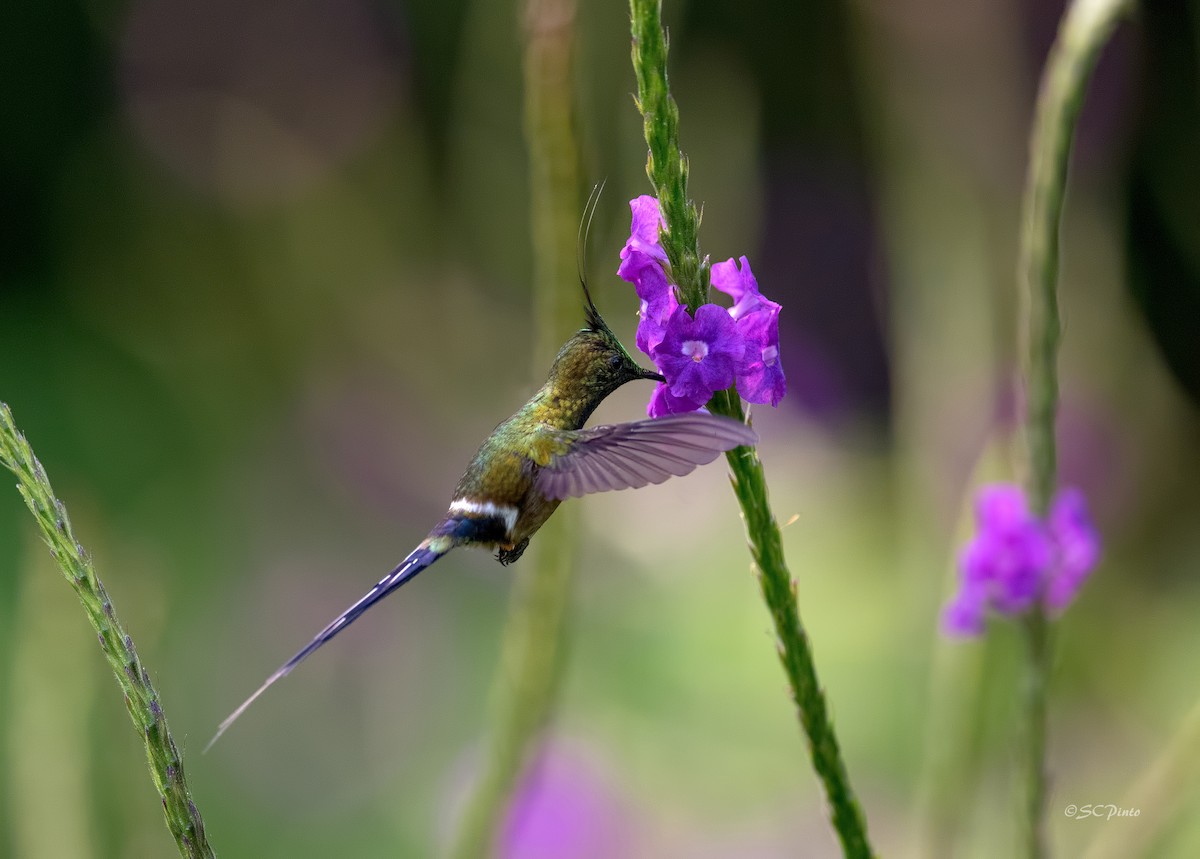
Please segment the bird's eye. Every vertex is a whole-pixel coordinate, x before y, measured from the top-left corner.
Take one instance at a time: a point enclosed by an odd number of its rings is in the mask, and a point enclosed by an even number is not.
[[[615,354],[610,357],[608,362],[611,369],[616,369],[621,366],[622,362],[621,356]]]

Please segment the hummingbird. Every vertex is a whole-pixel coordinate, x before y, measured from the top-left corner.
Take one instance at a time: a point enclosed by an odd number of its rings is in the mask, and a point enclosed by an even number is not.
[[[446,514],[412,552],[269,677],[262,686],[221,723],[207,750],[260,695],[378,603],[453,549],[471,546],[496,551],[496,558],[504,567],[519,560],[532,538],[565,498],[662,483],[671,476],[683,476],[732,448],[756,444],[758,435],[745,423],[701,411],[584,429],[584,424],[601,402],[624,384],[637,380],[666,381],[661,374],[643,369],[631,357],[598,312],[581,271],[580,281],[585,299],[585,326],[563,344],[552,364],[546,382],[516,413],[498,425],[482,444],[453,492]]]

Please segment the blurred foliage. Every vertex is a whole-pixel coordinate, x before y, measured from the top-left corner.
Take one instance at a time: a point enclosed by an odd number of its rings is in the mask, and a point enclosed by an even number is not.
[[[481,732],[510,575],[482,554],[463,554],[386,605],[266,697],[207,757],[196,754],[232,705],[411,546],[443,510],[447,495],[479,441],[533,385],[529,237],[517,3],[6,3],[0,29],[0,387],[70,510],[156,680],[215,844],[224,856],[429,855],[446,841]],[[838,731],[879,847],[887,855],[1008,855],[1018,647],[1001,626],[986,644],[945,644],[934,624],[963,532],[970,481],[1006,474],[1013,360],[1014,239],[1032,93],[1060,9],[1053,3],[668,3],[674,86],[694,197],[703,204],[702,249],[716,260],[745,253],[785,310],[780,320],[792,396],[779,410],[755,409],[774,503]],[[1197,3],[1151,3],[1110,47],[1082,116],[1063,233],[1063,479],[1090,495],[1108,544],[1104,563],[1060,628],[1051,692],[1052,840],[1062,856],[1137,821],[1073,821],[1052,811],[1068,803],[1120,802],[1197,700],[1194,619],[1200,606],[1195,195]],[[579,836],[566,856],[834,855],[721,468],[643,491],[578,501],[585,529],[569,668],[540,813],[619,840]],[[51,773],[32,786],[20,755],[35,714],[14,704],[29,688],[31,645],[61,628],[66,671],[104,671],[67,589],[34,585],[47,572],[15,491],[0,495],[0,855],[40,857],[22,826],[53,777],[87,796],[74,841],[98,856],[167,855],[172,847],[119,699],[103,686],[63,688],[62,746],[86,766],[72,778]],[[611,323],[631,341],[636,305],[631,292],[611,274],[628,225],[626,201],[647,189],[623,4],[582,4],[578,75],[586,179],[608,178],[590,249],[596,298]],[[1153,856],[1196,856],[1200,785],[1185,783],[1176,816],[1154,839]],[[597,422],[639,415],[649,391],[627,388],[603,406]],[[510,855],[532,856],[554,834],[514,824]],[[934,789],[950,745],[958,790]]]
[[[1146,3],[1141,18],[1146,37],[1141,115],[1133,134],[1126,195],[1126,226],[1132,290],[1169,368],[1193,400],[1200,403],[1200,350],[1197,346],[1197,325],[1200,320],[1200,200],[1187,190],[1200,185],[1200,162],[1195,157],[1195,142],[1200,139],[1200,63],[1198,59],[1196,10],[1186,4],[1154,2]]]

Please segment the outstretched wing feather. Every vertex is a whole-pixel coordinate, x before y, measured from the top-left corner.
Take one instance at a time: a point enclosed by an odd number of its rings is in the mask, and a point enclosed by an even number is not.
[[[735,420],[704,413],[693,413],[576,431],[542,430],[554,434],[565,450],[540,469],[537,478],[539,490],[549,498],[562,499],[594,493],[661,483],[673,476],[683,476],[699,466],[713,461],[721,453],[737,446],[755,444],[758,438],[751,428]]]

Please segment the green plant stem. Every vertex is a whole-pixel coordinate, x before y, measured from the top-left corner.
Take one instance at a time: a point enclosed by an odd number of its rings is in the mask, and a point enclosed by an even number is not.
[[[90,557],[75,537],[64,504],[56,498],[44,470],[23,435],[18,432],[8,406],[0,402],[0,462],[17,477],[19,491],[33,515],[56,562],[83,605],[86,615],[98,634],[99,643],[124,694],[127,709],[135,727],[145,744],[150,773],[162,800],[167,825],[175,839],[181,855],[189,857],[213,857],[201,817],[188,789],[181,760],[149,673],[137,655],[132,639],[118,620],[113,604],[95,573]]]
[[[868,857],[872,855],[867,833],[865,817],[851,785],[816,670],[811,645],[799,615],[796,584],[789,573],[784,556],[780,529],[769,505],[763,466],[755,447],[740,447],[727,453],[733,488],[741,509],[749,548],[756,568],[758,581],[776,631],[778,654],[787,677],[797,714],[808,742],[813,766],[824,788],[834,826],[846,857]],[[745,421],[740,399],[728,390],[718,394],[708,406],[712,412]]]
[[[786,567],[780,530],[769,504],[763,467],[755,448],[739,447],[727,454],[734,492],[740,504],[750,550],[765,602],[774,622],[780,657],[808,744],[814,769],[822,783],[831,810],[832,822],[847,857],[867,857],[872,855],[863,814],[851,786],[816,671],[810,643],[799,616],[795,583]],[[647,173],[658,197],[668,229],[660,236],[682,297],[692,312],[708,298],[708,272],[697,243],[699,214],[687,194],[688,164],[678,145],[678,109],[669,91],[666,68],[667,50],[659,0],[631,0],[633,63],[638,83],[637,104],[644,117],[644,130],[649,150]],[[708,405],[712,412],[745,421],[741,401],[733,390],[717,393]]]
[[[1058,397],[1057,356],[1061,331],[1057,300],[1060,229],[1070,149],[1087,84],[1100,53],[1120,18],[1133,7],[1131,0],[1074,0],[1066,13],[1049,56],[1039,93],[1030,145],[1030,166],[1024,195],[1019,260],[1019,277],[1025,302],[1028,406],[1025,430],[1029,464],[1028,485],[1031,507],[1040,515],[1047,510],[1056,485],[1055,421]]]
[[[699,215],[687,192],[689,164],[679,145],[679,109],[670,93],[667,72],[667,41],[661,21],[661,0],[631,0],[632,60],[637,83],[637,106],[643,117],[644,135],[648,145],[647,172],[657,194],[661,211],[667,226],[660,239],[667,254],[673,281],[679,289],[684,302],[692,312],[706,301],[708,289],[708,269],[700,253],[698,241]]]
[[[1103,48],[1120,18],[1132,10],[1132,0],[1074,0],[1067,10],[1043,74],[1030,141],[1030,164],[1023,204],[1018,270],[1019,288],[1024,301],[1027,410],[1025,428],[1027,463],[1026,484],[1032,510],[1041,517],[1047,512],[1057,481],[1055,426],[1058,397],[1057,359],[1061,330],[1057,300],[1060,227],[1072,139],[1088,81]],[[1046,855],[1044,820],[1046,800],[1045,749],[1046,696],[1052,649],[1044,613],[1039,607],[1032,612],[1024,625],[1029,661],[1026,695],[1027,738],[1025,784],[1025,854],[1033,858]]]
[[[500,666],[493,691],[491,729],[485,748],[481,774],[470,795],[449,854],[457,859],[472,859],[490,854],[508,802],[552,709],[565,661],[566,633],[578,523],[575,506],[565,504],[540,532],[531,564],[517,566],[515,589],[501,647]],[[564,287],[575,279],[576,228],[579,211],[580,166],[573,120],[572,60],[575,10],[574,0],[528,0],[525,10],[525,130],[530,159],[531,223],[536,263],[533,286],[535,338],[532,358],[537,373],[544,373],[565,337],[580,326],[580,296]]]
[[[1048,854],[1044,826],[1047,784],[1045,763],[1048,678],[1051,652],[1046,615],[1040,607],[1034,607],[1024,620],[1023,627],[1028,663],[1025,679],[1024,703],[1026,724],[1023,753],[1025,762],[1024,785],[1024,853],[1032,859],[1040,859]]]

